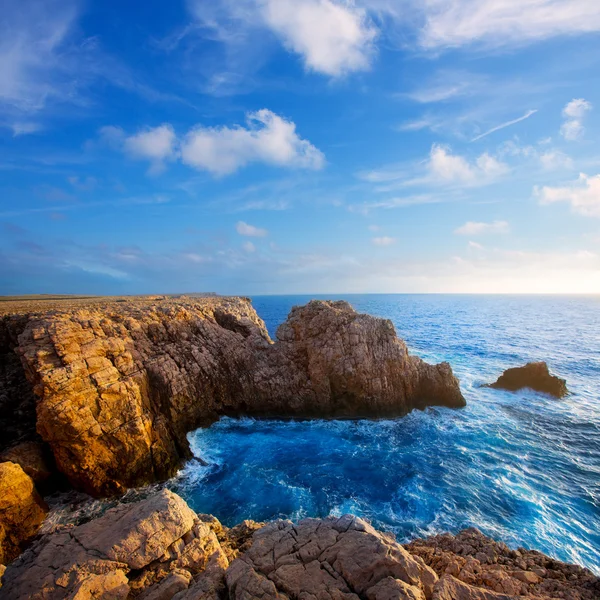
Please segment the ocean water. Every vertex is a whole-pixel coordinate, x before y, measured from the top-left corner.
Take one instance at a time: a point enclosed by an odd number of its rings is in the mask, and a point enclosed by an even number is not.
[[[188,434],[194,453],[209,464],[189,463],[173,484],[196,511],[214,514],[229,526],[246,519],[262,520],[353,513],[370,519],[377,528],[394,532],[400,540],[473,526],[513,547],[535,548],[562,560],[582,564],[600,574],[600,297],[569,297],[359,295],[333,298],[347,300],[359,311],[391,319],[413,353],[429,361],[450,361],[469,405],[461,410],[434,408],[389,420],[273,421],[225,418],[211,427]],[[493,381],[504,369],[533,360],[547,360],[552,371],[566,379],[572,395],[560,401],[531,391],[513,393],[479,387],[483,383]],[[253,303],[273,336],[293,305],[307,302],[308,296],[254,297]]]

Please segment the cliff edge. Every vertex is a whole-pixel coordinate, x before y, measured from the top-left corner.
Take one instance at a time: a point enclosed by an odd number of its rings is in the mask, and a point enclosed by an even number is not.
[[[12,355],[18,356],[35,397],[35,429],[52,450],[57,466],[75,487],[97,496],[117,494],[128,488],[170,477],[189,454],[186,433],[223,415],[350,417],[374,417],[406,414],[410,410],[431,405],[458,407],[466,404],[449,364],[430,365],[409,354],[405,343],[397,338],[392,322],[357,313],[347,302],[314,301],[293,309],[273,341],[247,298],[181,298],[177,299],[75,302],[66,307],[62,303],[26,312],[1,306],[6,315],[0,320],[0,355],[10,368],[6,370],[11,381],[19,380]],[[15,403],[13,395],[7,394],[8,401]],[[22,396],[31,404],[29,392]]]

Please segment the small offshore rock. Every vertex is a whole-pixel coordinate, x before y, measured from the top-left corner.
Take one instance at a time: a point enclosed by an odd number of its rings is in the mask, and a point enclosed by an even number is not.
[[[564,397],[569,393],[566,384],[566,380],[553,375],[549,371],[547,363],[543,362],[531,362],[523,366],[508,369],[500,376],[496,382],[483,386],[487,387],[512,391],[517,391],[524,388],[528,388],[560,398]]]

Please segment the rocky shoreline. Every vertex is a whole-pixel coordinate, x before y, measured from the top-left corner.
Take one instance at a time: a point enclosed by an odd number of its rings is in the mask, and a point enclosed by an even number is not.
[[[77,526],[65,526],[36,540],[3,574],[0,599],[21,600],[134,600],[248,600],[252,599],[343,600],[514,600],[519,598],[593,600],[600,596],[600,579],[581,567],[563,564],[537,552],[510,549],[471,529],[454,536],[448,534],[414,541],[403,547],[390,535],[376,531],[367,522],[351,515],[298,521],[276,521],[265,524],[246,521],[228,530],[213,515],[196,515],[178,495],[164,489],[139,502],[118,505],[97,518]]]
[[[287,321],[280,326],[274,342],[247,298],[203,298],[156,301],[140,299],[123,302],[79,302],[71,306],[29,313],[20,308],[0,319],[0,355],[5,363],[2,402],[8,429],[13,422],[8,410],[16,412],[22,428],[35,431],[49,447],[59,472],[65,475],[72,486],[98,497],[122,493],[127,489],[169,478],[190,455],[186,433],[225,415],[312,417],[396,416],[430,405],[460,407],[466,404],[449,364],[430,365],[409,353],[390,321],[356,313],[348,303],[316,301],[292,310]],[[28,410],[19,413],[14,391],[17,381]],[[4,303],[0,309],[8,312],[11,303]],[[21,372],[14,361],[14,355],[20,358]]]
[[[41,495],[74,488],[96,497],[117,497],[131,488],[167,480],[191,455],[185,434],[224,415],[266,417],[365,417],[400,416],[416,408],[438,405],[459,408],[466,404],[449,364],[431,365],[410,354],[390,321],[356,313],[348,303],[315,301],[293,309],[273,341],[247,298],[142,298],[122,299],[87,298],[39,302],[3,302],[0,306],[0,426],[5,433],[0,461],[0,563],[6,564],[0,598],[87,599],[193,600],[239,598],[410,600],[504,600],[518,598],[592,600],[600,597],[599,580],[590,572],[523,549],[514,552],[473,530],[411,542],[406,548],[360,519],[350,516],[257,524],[250,521],[228,530],[210,515],[195,515],[181,498],[164,488],[135,503],[119,502],[104,514],[79,524],[40,527],[49,509]]]

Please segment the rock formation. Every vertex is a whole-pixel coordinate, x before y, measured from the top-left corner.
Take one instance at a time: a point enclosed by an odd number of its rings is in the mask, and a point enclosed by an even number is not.
[[[476,530],[468,530],[455,537],[447,535],[415,541],[403,548],[389,535],[378,532],[362,519],[350,516],[303,520],[295,524],[289,521],[275,521],[264,526],[248,521],[228,531],[214,517],[194,514],[180,497],[165,490],[136,503],[117,506],[93,521],[43,536],[4,572],[0,600],[85,600],[102,598],[108,600],[252,600],[506,600],[556,600],[596,600],[599,596],[600,580],[587,570],[557,562],[537,552],[514,551],[485,537]]]
[[[497,593],[488,599],[501,599],[531,597],[537,600],[555,599],[582,600],[594,600],[600,598],[600,579],[586,569],[555,560],[539,552],[523,549],[511,550],[505,544],[496,542],[474,529],[467,529],[455,536],[445,534],[414,541],[404,547],[413,555],[419,557],[442,578],[452,578],[445,588],[454,589],[459,581],[464,587],[473,586],[480,587]],[[438,596],[440,600],[485,599],[489,596],[472,596],[457,588],[456,592]]]
[[[10,365],[10,375],[24,390],[28,381],[37,397],[36,424],[38,434],[50,446],[59,470],[78,488],[97,496],[116,494],[135,486],[170,477],[189,454],[186,433],[223,415],[288,416],[363,416],[402,415],[414,408],[436,405],[459,407],[466,404],[448,363],[432,366],[409,354],[405,344],[397,338],[392,322],[356,313],[347,302],[314,302],[293,309],[287,321],[279,329],[274,343],[247,298],[182,299],[162,301],[135,299],[125,302],[100,301],[53,305],[54,310],[17,311],[0,319],[0,342],[5,344],[0,353]],[[5,358],[12,352],[20,357],[26,376],[19,379],[14,364]],[[15,402],[11,394],[6,402]]]
[[[23,545],[36,534],[47,513],[47,507],[35,489],[33,481],[18,464],[3,461],[0,465],[0,563],[7,563],[20,554]]]
[[[511,368],[507,370],[500,376],[496,382],[487,385],[486,387],[516,391],[525,388],[530,388],[534,390],[561,398],[567,395],[568,391],[565,380],[550,374],[547,364],[544,362],[532,362],[521,367]]]

